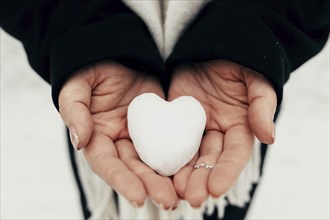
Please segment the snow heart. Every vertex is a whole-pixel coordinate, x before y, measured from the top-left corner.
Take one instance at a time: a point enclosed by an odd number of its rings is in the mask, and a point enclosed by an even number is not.
[[[205,127],[206,123],[206,114],[201,104],[194,98],[190,96],[182,96],[169,103],[153,93],[144,93],[133,100],[129,105],[127,114],[128,120],[128,126],[129,134],[132,140],[136,150],[142,161],[148,165],[154,170],[160,174],[166,176],[170,176],[176,173],[191,160],[199,148]]]

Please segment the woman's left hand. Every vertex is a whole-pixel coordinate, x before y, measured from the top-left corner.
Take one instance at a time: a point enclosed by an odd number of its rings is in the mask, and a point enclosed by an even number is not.
[[[199,100],[206,111],[207,121],[204,138],[203,137],[198,155],[195,156],[190,163],[180,170],[174,177],[174,185],[179,196],[185,199],[194,207],[199,207],[206,200],[208,196],[219,197],[229,190],[233,185],[249,160],[252,153],[254,140],[254,134],[262,143],[271,144],[274,142],[274,132],[275,132],[273,120],[276,108],[277,101],[275,91],[269,82],[261,75],[249,69],[229,61],[220,60],[196,64],[184,65],[175,70],[171,84],[168,99],[170,101],[180,96],[192,96]],[[213,169],[208,169],[201,167],[195,170],[193,166],[203,164],[213,165]]]

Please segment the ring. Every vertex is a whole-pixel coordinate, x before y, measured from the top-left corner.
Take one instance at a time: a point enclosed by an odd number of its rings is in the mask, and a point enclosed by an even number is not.
[[[207,169],[212,169],[213,167],[213,165],[209,165],[205,163],[200,163],[202,164],[196,165],[195,164],[194,169],[198,169],[202,167],[206,168]]]

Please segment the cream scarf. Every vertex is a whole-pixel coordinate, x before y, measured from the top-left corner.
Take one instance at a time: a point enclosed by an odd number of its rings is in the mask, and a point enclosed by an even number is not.
[[[132,9],[135,13],[141,17],[149,29],[164,60],[169,56],[173,49],[177,41],[181,34],[184,30],[193,20],[199,12],[209,1],[209,0],[139,0],[123,0],[124,3]]]

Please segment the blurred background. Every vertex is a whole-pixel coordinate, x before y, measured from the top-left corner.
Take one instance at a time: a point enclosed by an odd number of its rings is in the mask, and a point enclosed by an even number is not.
[[[29,66],[21,44],[1,30],[1,132],[1,202],[0,219],[81,219],[78,194],[71,170],[65,136],[64,126],[51,100],[51,93],[50,86],[41,79]],[[288,83],[286,84],[282,112],[277,123],[276,143],[270,146],[264,171],[264,175],[249,213],[247,219],[329,219],[329,59],[329,41],[323,51],[292,74]]]

